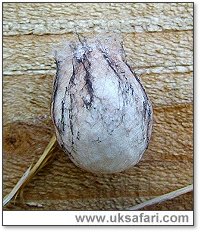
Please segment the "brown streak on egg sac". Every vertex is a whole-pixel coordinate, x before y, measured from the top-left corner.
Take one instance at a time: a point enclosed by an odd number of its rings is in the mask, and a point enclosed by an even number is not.
[[[52,116],[56,131],[57,139],[64,151],[69,154],[70,158],[77,166],[94,173],[113,173],[120,172],[136,164],[140,160],[148,146],[151,134],[153,112],[151,104],[145,91],[139,79],[131,69],[125,59],[124,49],[119,41],[113,37],[100,37],[80,40],[76,42],[68,42],[60,47],[55,53],[56,64],[57,68],[52,99]]]

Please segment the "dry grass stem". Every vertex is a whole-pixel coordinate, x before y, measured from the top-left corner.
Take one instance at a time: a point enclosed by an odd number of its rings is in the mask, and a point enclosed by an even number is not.
[[[174,191],[157,197],[142,203],[129,208],[126,210],[138,210],[144,208],[144,207],[154,205],[162,202],[165,201],[172,199],[186,193],[193,191],[193,184],[189,185],[185,187]]]
[[[55,147],[56,143],[56,137],[54,134],[49,143],[45,149],[43,153],[35,165],[31,164],[31,165],[23,175],[15,186],[9,194],[4,197],[3,202],[3,206],[7,205],[12,199],[22,192],[24,188],[32,179],[48,162],[54,158],[54,154],[52,152]]]

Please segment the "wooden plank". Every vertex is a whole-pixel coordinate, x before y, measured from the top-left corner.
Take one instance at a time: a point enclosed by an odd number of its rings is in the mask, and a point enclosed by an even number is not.
[[[39,117],[46,118],[50,118],[50,105],[52,90],[53,81],[54,75],[20,75],[18,76],[12,75],[10,76],[5,76],[3,83],[3,97],[4,119],[4,124],[16,121],[18,120],[22,121]],[[193,81],[192,77],[192,73],[173,73],[169,74],[143,74],[141,77],[141,81],[144,85],[149,96],[152,102],[154,107],[190,103],[193,101],[192,87]]]
[[[49,34],[61,34],[71,32],[75,32],[75,28],[79,33],[88,32],[94,32],[111,31],[127,33],[128,32],[149,32],[169,30],[191,30],[193,26],[193,3],[143,3],[86,3],[28,3],[23,3],[23,5],[18,3],[3,3],[3,15],[4,23],[3,25],[4,35],[11,35],[34,34],[38,35]]]
[[[141,161],[134,167],[122,173],[109,175],[97,175],[82,170],[74,165],[64,153],[58,147],[56,150],[56,159],[37,175],[31,183],[26,188],[24,192],[24,198],[26,202],[37,202],[43,205],[42,210],[55,209],[98,209],[98,207],[105,209],[121,209],[126,206],[130,206],[135,203],[139,203],[150,198],[172,191],[192,183],[193,172],[192,171],[192,162],[193,158],[192,153],[193,149],[192,140],[192,105],[187,104],[178,106],[168,107],[159,107],[154,110],[154,126],[152,139],[149,148]],[[7,124],[4,128],[4,195],[9,192],[25,170],[27,169],[34,159],[37,159],[47,144],[53,132],[52,123],[47,120],[41,120],[37,119],[35,122],[23,123],[18,122]],[[24,209],[24,207],[17,200],[17,209]],[[191,200],[185,208],[191,208]],[[25,209],[34,209],[34,207],[26,206]],[[99,202],[103,202],[101,207]]]
[[[187,72],[192,71],[193,57],[193,44],[192,31],[181,31],[179,32],[153,33],[150,37],[148,33],[128,34],[124,34],[124,45],[127,56],[127,60],[130,65],[138,74],[151,73]],[[43,36],[20,36],[6,37],[3,42],[4,48],[3,62],[4,72],[5,75],[20,74],[47,74],[51,73],[55,70],[55,66],[53,56],[53,52],[56,46],[61,42],[72,38],[71,34],[57,36],[53,35]]]
[[[39,157],[54,132],[49,113],[52,81],[55,71],[55,66],[52,53],[53,47],[57,45],[60,41],[72,38],[75,31],[85,36],[90,36],[103,32],[109,32],[120,33],[124,39],[128,61],[132,68],[140,75],[143,83],[153,103],[154,111],[154,123],[152,139],[149,148],[140,163],[134,167],[122,173],[111,175],[97,175],[86,172],[76,167],[58,147],[56,151],[56,158],[53,162],[34,178],[24,191],[24,199],[29,205],[22,204],[18,199],[16,205],[12,204],[5,210],[90,210],[123,209],[157,196],[180,188],[192,183],[193,173],[193,105],[192,77],[193,65],[193,3],[67,3],[3,3],[3,61],[4,72],[3,107],[4,121],[3,142],[4,148],[3,171],[4,195],[8,193],[31,163]],[[192,194],[187,194],[176,199],[152,207],[151,210],[192,210]]]

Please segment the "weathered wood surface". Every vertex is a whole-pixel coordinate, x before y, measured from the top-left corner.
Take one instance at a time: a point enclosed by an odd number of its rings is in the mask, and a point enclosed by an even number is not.
[[[52,3],[29,3],[23,4],[3,3],[3,63],[4,71],[3,87],[4,163],[4,195],[8,193],[31,163],[40,156],[54,131],[50,117],[50,102],[53,78],[55,74],[55,66],[53,58],[53,49],[59,42],[74,37],[74,26],[76,26],[76,31],[86,36],[100,32],[120,32],[123,39],[128,61],[132,68],[139,74],[153,104],[154,108],[154,123],[152,139],[149,148],[141,162],[134,167],[122,173],[111,175],[95,175],[77,168],[59,148],[56,149],[56,159],[40,173],[35,178],[24,190],[24,203],[19,200],[7,207],[6,210],[65,210],[74,209],[78,210],[99,209],[123,209],[152,198],[192,183],[193,171],[193,145],[192,141],[193,111],[192,103],[193,99],[192,83],[193,71],[193,32],[193,3],[187,3],[147,3],[128,3],[124,4],[110,3],[72,4]],[[146,209],[177,210],[192,209],[192,194],[187,194],[175,199]]]

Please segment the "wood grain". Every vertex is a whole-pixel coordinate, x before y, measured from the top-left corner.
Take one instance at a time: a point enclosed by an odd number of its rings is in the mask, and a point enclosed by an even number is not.
[[[3,195],[7,194],[34,160],[39,157],[48,143],[54,131],[50,116],[50,103],[52,88],[52,82],[56,71],[52,52],[58,43],[75,37],[75,31],[84,36],[92,36],[102,32],[118,32],[124,41],[128,62],[140,77],[153,104],[154,112],[154,120],[153,133],[150,145],[142,160],[134,167],[122,173],[111,175],[97,175],[81,170],[74,165],[58,146],[56,150],[56,159],[36,176],[33,180],[24,190],[24,202],[19,199],[7,206],[4,210],[95,210],[124,209],[152,198],[191,184],[193,180],[193,57],[193,3],[69,3],[3,3]],[[193,195],[189,193],[175,199],[153,206],[144,209],[148,210],[193,210]]]

